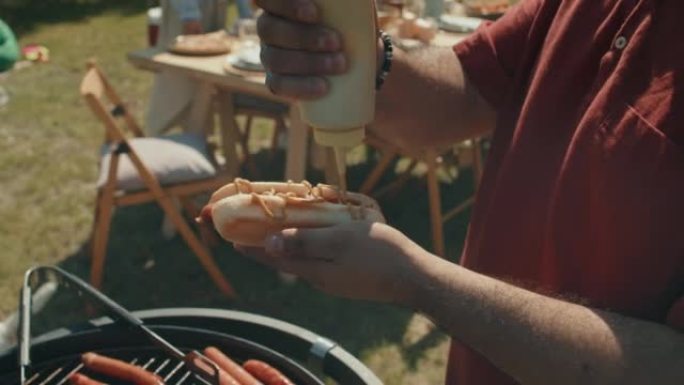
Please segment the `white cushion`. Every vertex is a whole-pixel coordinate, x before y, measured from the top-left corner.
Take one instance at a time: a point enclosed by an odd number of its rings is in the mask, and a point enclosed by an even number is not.
[[[211,178],[215,176],[217,171],[210,161],[204,136],[196,134],[185,133],[160,137],[132,138],[129,142],[147,168],[157,179],[162,186]],[[133,191],[147,188],[140,177],[139,173],[130,160],[127,154],[122,154],[119,159],[117,177],[117,190]],[[98,188],[102,188],[106,184],[111,156],[111,147],[105,143],[101,150],[100,174],[97,184]]]

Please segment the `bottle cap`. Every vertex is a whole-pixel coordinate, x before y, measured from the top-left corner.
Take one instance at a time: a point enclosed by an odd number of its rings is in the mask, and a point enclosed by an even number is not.
[[[314,128],[314,139],[319,145],[331,147],[344,147],[350,149],[362,143],[365,135],[365,127],[353,127],[355,128],[343,129],[328,129]]]

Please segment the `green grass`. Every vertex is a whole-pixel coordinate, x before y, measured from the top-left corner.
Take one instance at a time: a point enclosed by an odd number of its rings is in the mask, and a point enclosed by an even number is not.
[[[39,43],[51,48],[52,62],[16,70],[0,80],[11,95],[10,104],[0,110],[0,247],[0,319],[16,308],[18,292],[23,271],[34,264],[57,264],[82,277],[88,277],[89,261],[86,246],[91,228],[97,169],[97,149],[102,138],[102,129],[79,98],[77,91],[86,59],[95,56],[138,118],[144,112],[152,75],[134,69],[126,62],[125,53],[145,45],[144,2],[50,1],[35,9],[35,17],[31,18],[31,8],[16,0],[14,8],[0,7],[1,14],[17,26],[22,44]],[[403,309],[382,305],[336,299],[317,292],[302,283],[289,286],[281,283],[274,272],[238,255],[226,244],[214,250],[218,263],[240,292],[240,299],[232,303],[219,295],[194,256],[180,239],[164,240],[158,231],[163,214],[155,205],[117,210],[114,217],[106,265],[104,291],[129,309],[160,307],[194,306],[237,309],[267,315],[297,324],[335,340],[366,363],[388,384],[437,384],[443,381],[448,340],[423,318]],[[424,184],[416,178],[410,181],[398,194],[387,196],[380,202],[390,222],[427,248],[430,244],[428,206]],[[64,295],[52,302],[40,317],[40,330],[67,324],[86,317],[79,299]],[[461,216],[446,225],[448,253],[453,258],[459,255],[467,224],[467,216]],[[445,206],[452,205],[467,196],[471,190],[469,173],[465,173],[452,184],[442,186]],[[264,173],[263,178],[282,179],[283,153],[269,163],[265,154],[257,154],[257,161]],[[373,164],[373,157],[368,161],[349,169],[351,189],[357,186]],[[262,121],[254,143],[258,148],[258,137],[264,137],[269,128]],[[321,173],[311,170],[307,178],[315,182],[321,179]]]

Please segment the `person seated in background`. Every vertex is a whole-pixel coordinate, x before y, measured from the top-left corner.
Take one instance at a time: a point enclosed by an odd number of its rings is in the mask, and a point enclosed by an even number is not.
[[[0,19],[0,73],[10,70],[19,57],[19,48],[15,37],[9,26]]]
[[[9,26],[0,19],[0,73],[6,72],[13,68],[15,63],[18,59],[20,54],[19,48],[15,37]],[[5,89],[0,84],[0,108],[9,102],[9,95]]]
[[[157,47],[168,47],[180,35],[205,33],[212,32],[225,28],[227,12],[228,0],[161,0],[162,19]],[[146,130],[149,135],[158,135],[177,125],[182,127],[185,125],[190,105],[196,93],[196,83],[183,76],[167,72],[160,72],[155,79],[146,120]],[[240,19],[251,18],[253,13],[249,0],[236,0]]]

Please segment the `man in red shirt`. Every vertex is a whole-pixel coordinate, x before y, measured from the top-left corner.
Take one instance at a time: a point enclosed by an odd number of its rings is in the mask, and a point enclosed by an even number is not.
[[[684,3],[680,0],[523,0],[498,21],[487,25],[452,50],[427,49],[414,53],[397,53],[384,89],[378,95],[376,133],[403,146],[425,146],[468,138],[493,129],[493,144],[473,214],[461,267],[429,254],[393,228],[381,225],[358,224],[318,230],[287,230],[270,238],[265,252],[243,249],[261,262],[301,276],[323,290],[347,297],[392,302],[413,308],[428,315],[454,338],[447,376],[447,384],[684,384],[684,125]],[[312,0],[258,0],[265,12],[258,24],[264,46],[262,58],[269,71],[269,85],[275,93],[302,99],[319,97],[328,91],[324,76],[344,72],[348,61],[339,34],[320,25],[320,15]]]

